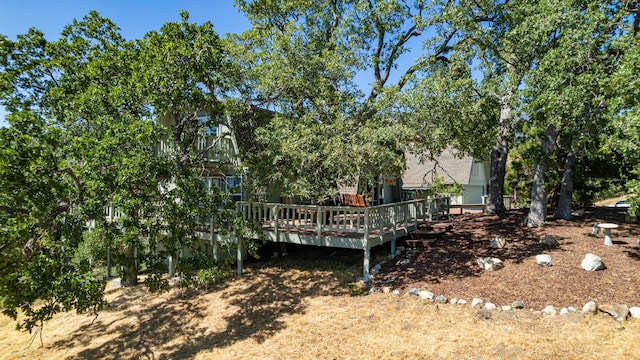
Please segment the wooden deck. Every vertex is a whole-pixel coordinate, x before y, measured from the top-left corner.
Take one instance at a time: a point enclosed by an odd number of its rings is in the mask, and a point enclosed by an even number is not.
[[[275,203],[236,202],[236,209],[244,219],[256,221],[262,225],[262,234],[253,234],[257,238],[261,236],[276,243],[285,243],[354,249],[364,250],[363,278],[368,280],[370,263],[370,251],[372,247],[391,242],[391,254],[395,254],[395,243],[397,239],[417,230],[421,224],[432,221],[435,216],[449,216],[449,197],[422,199],[369,207],[299,205]],[[218,256],[217,252],[219,243],[228,242],[236,243],[236,237],[216,233],[205,225],[197,233],[202,240],[211,244],[214,258]],[[237,271],[241,274],[244,251],[242,242],[237,242]],[[121,216],[119,210],[110,205],[105,211],[106,221],[111,221]]]
[[[436,198],[434,199],[414,200],[370,207],[295,205],[276,203],[257,203],[241,202],[237,203],[237,209],[244,219],[251,219],[261,223],[264,237],[272,242],[356,249],[364,250],[363,277],[368,278],[370,262],[370,249],[375,246],[391,242],[391,253],[395,254],[395,240],[417,230],[420,223],[432,220],[435,214],[449,214],[449,198]],[[241,263],[237,268],[241,272]]]

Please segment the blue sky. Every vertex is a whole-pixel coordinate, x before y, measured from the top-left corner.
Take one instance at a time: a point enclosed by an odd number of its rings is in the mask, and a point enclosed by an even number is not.
[[[190,14],[190,21],[201,23],[211,21],[214,25],[214,29],[221,35],[228,33],[239,33],[249,29],[249,23],[245,17],[236,10],[233,4],[233,0],[186,0],[180,1],[158,0],[9,0],[1,0],[0,5],[0,33],[13,40],[20,34],[26,33],[30,27],[34,27],[42,31],[47,39],[56,40],[64,26],[70,23],[75,19],[80,19],[92,10],[96,10],[101,16],[110,18],[119,26],[124,37],[131,40],[142,38],[147,31],[159,29],[163,24],[169,21],[179,21],[179,10],[187,10]],[[7,124],[4,120],[6,113],[0,106],[0,126]]]

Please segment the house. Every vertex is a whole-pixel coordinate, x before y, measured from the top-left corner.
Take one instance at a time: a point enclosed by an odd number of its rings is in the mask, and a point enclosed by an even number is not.
[[[463,154],[452,148],[448,148],[441,154],[432,158],[409,153],[405,153],[406,167],[400,178],[393,175],[381,176],[378,182],[378,186],[373,189],[372,204],[389,204],[399,202],[404,200],[425,197],[425,195],[432,195],[432,186],[439,178],[442,185],[451,185],[456,184],[460,186],[463,194],[450,194],[451,205],[468,204],[482,204],[482,198],[487,192],[489,181],[489,172],[488,163]],[[357,186],[342,185],[339,190],[340,194],[357,193]]]
[[[228,191],[231,198],[235,201],[240,201],[245,200],[245,195],[241,189],[241,185],[243,174],[238,171],[239,165],[239,148],[235,137],[231,131],[229,121],[219,121],[214,125],[208,126],[201,131],[196,140],[196,150],[202,153],[204,170],[202,178],[204,186],[210,189],[216,188],[222,191]],[[158,119],[159,123],[169,129],[177,123],[176,115],[171,114],[163,116]],[[176,151],[176,146],[166,139],[160,142],[159,147],[159,151],[165,153],[171,153]],[[197,112],[197,116],[202,122],[206,121],[209,115],[206,111]]]
[[[402,181],[401,188],[403,192],[419,192],[429,190],[437,177],[441,178],[445,185],[458,184],[462,187],[463,195],[451,195],[451,204],[482,204],[482,196],[486,194],[489,178],[488,164],[470,156],[464,155],[452,148],[447,148],[442,154],[433,158],[425,158],[411,154],[405,154],[406,160],[406,168],[402,175]]]
[[[247,196],[240,190],[243,176],[239,160],[246,152],[260,151],[259,145],[253,141],[253,131],[261,121],[268,119],[271,113],[258,109],[249,109],[242,117],[220,121],[214,126],[204,127],[198,137],[195,145],[202,155],[204,168],[203,182],[211,188],[215,186],[224,191],[232,191],[238,213],[245,219],[261,224],[261,230],[251,234],[279,244],[295,244],[363,250],[363,278],[368,279],[372,247],[390,243],[391,254],[395,254],[395,243],[397,239],[416,230],[419,224],[431,219],[434,212],[448,211],[448,199],[427,199],[400,201],[400,186],[403,182],[385,178],[384,184],[398,201],[381,204],[379,195],[376,206],[338,206],[318,204],[294,204],[280,201],[278,192],[265,189],[262,201],[243,201]],[[231,235],[216,233],[211,222],[211,228],[204,227],[198,234],[207,252],[218,258],[218,243],[236,243],[238,273],[242,273],[242,262],[244,255],[244,240]],[[160,123],[170,128],[176,124],[178,119],[171,114],[159,119]],[[160,151],[171,153],[178,149],[167,140],[160,143]],[[207,112],[197,114],[203,121],[207,120]],[[188,254],[191,249],[182,249],[178,256]],[[174,269],[171,257],[168,261],[170,272]]]

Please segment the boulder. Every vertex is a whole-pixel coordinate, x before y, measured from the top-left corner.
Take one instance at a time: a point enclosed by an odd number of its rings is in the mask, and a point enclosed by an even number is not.
[[[536,261],[538,265],[545,267],[549,267],[553,266],[553,264],[551,256],[546,254],[538,254],[540,255],[536,255]]]
[[[506,242],[503,238],[499,237],[494,237],[490,242],[489,248],[490,247],[492,249],[499,249],[504,247],[506,243]]]
[[[481,258],[477,259],[477,264],[484,270],[493,271],[498,270],[504,268],[504,264],[501,260],[497,258],[485,257],[486,258]]]
[[[559,246],[559,243],[556,237],[552,235],[547,235],[542,238],[541,238],[539,242],[543,247],[548,248],[555,248]]]
[[[542,310],[542,314],[548,316],[553,316],[557,313],[555,308],[551,305],[549,305]]]
[[[484,308],[491,311],[497,309],[497,306],[494,304],[490,302],[488,302],[484,304]]]
[[[423,290],[419,292],[419,294],[420,298],[426,300],[432,300],[434,296],[434,294],[428,291],[424,290]]]
[[[408,292],[408,294],[412,295],[419,296],[420,290],[417,288],[411,288]]]
[[[595,314],[597,311],[597,307],[595,302],[593,301],[589,301],[583,306],[582,310],[582,314]]]
[[[638,319],[640,319],[640,307],[631,307],[629,310],[631,317]]]
[[[606,269],[606,267],[601,258],[593,254],[588,253],[582,261],[581,265],[584,270],[589,271],[596,271]]]
[[[463,299],[459,299],[457,302],[458,305],[466,305],[467,303],[467,301]],[[638,309],[640,309],[639,307]]]
[[[435,302],[439,303],[446,304],[448,300],[446,296],[442,295],[439,295],[435,298]]]
[[[473,298],[472,301],[471,305],[472,307],[481,306],[483,304],[483,300],[479,298]]]
[[[524,303],[522,301],[518,300],[517,300],[512,303],[511,307],[515,309],[523,309],[524,307]]]
[[[628,306],[624,304],[619,304],[617,305],[602,305],[598,306],[598,310],[599,310],[612,316],[618,321],[625,321],[630,312]]]

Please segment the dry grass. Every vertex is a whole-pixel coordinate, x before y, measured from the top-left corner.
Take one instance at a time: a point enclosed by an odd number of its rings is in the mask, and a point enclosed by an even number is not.
[[[176,289],[160,296],[148,294],[142,287],[108,290],[110,305],[95,321],[91,315],[61,314],[45,325],[42,348],[38,339],[29,347],[30,336],[13,330],[13,323],[0,317],[0,359],[120,359],[124,358],[173,359],[193,358],[200,359],[500,359],[639,359],[637,344],[640,337],[640,321],[617,322],[608,316],[569,316],[544,318],[527,311],[495,313],[491,320],[483,320],[468,306],[429,304],[411,295],[398,296],[376,293],[365,296],[350,296],[346,284],[359,274],[359,264],[347,266],[326,261],[300,261],[285,259],[250,265],[246,275],[210,292],[184,294]]]

